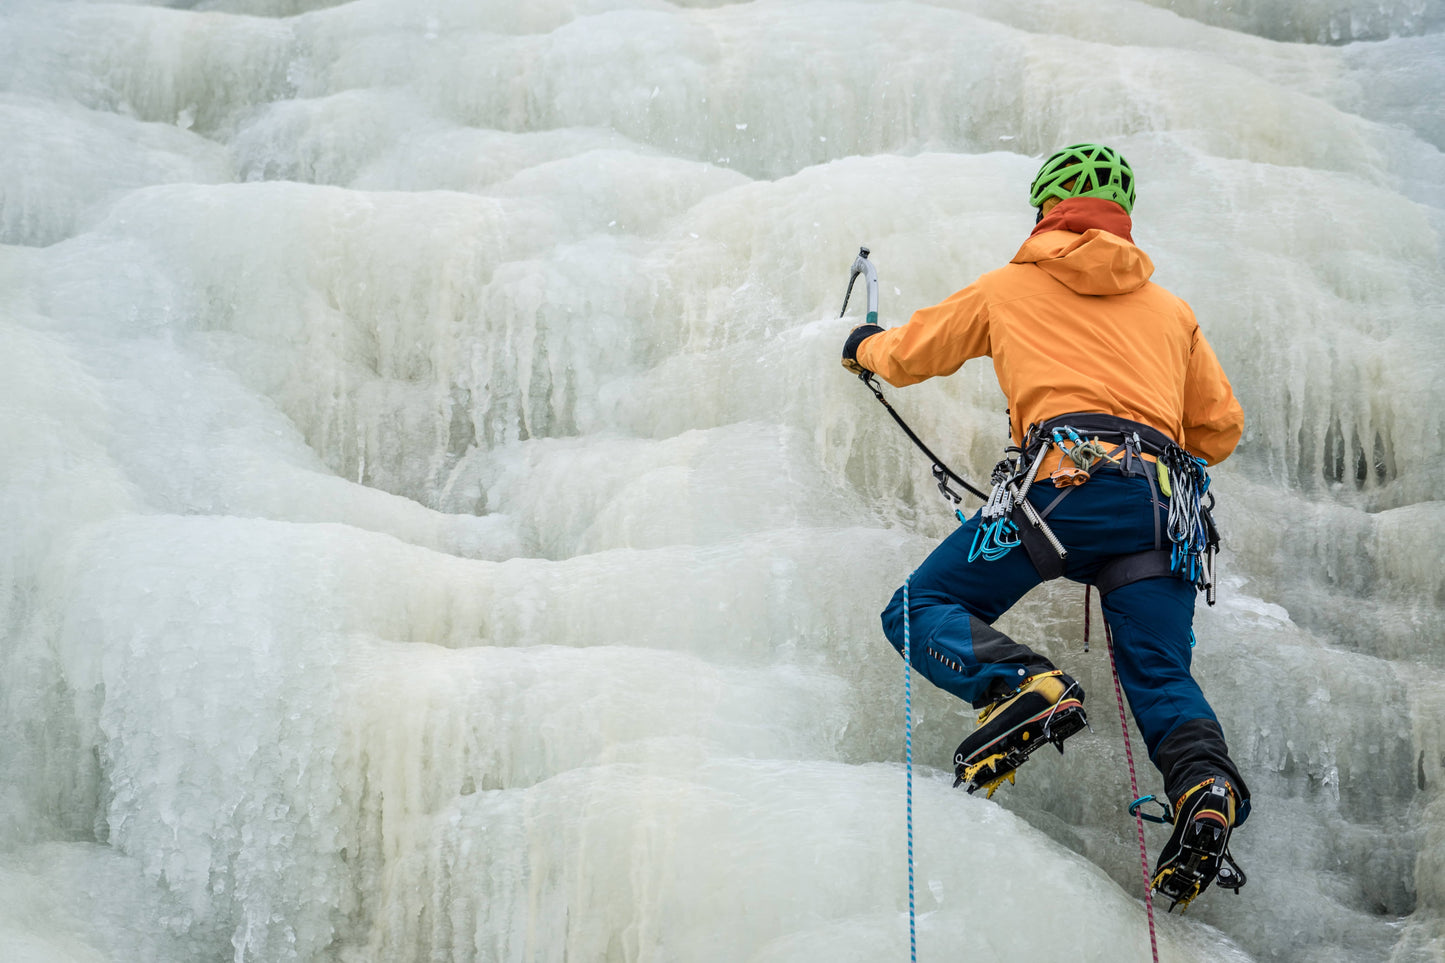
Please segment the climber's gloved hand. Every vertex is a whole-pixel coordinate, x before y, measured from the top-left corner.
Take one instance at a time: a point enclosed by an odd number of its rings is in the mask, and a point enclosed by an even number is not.
[[[849,334],[842,351],[842,366],[849,371],[860,376],[872,374],[856,360],[858,348],[865,339],[884,330],[881,326],[874,324],[864,324],[853,328]]]

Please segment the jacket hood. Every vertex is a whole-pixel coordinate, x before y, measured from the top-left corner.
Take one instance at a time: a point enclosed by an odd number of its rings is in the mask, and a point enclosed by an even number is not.
[[[1137,290],[1149,281],[1155,267],[1148,255],[1132,243],[1130,218],[1117,203],[1099,198],[1079,198],[1063,200],[1041,221],[1013,259],[1013,263],[1033,263],[1075,292],[1084,295],[1117,295]]]

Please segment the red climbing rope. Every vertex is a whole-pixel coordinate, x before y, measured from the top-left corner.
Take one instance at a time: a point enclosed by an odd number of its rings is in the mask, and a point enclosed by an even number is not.
[[[1105,634],[1127,759],[1130,781],[1131,799],[1139,799],[1136,773],[1124,707],[1124,701],[1115,659],[1111,628],[1105,618]],[[1135,817],[1145,889],[1145,900],[1149,926],[1150,943],[1154,963],[1158,963],[1159,957],[1152,899],[1152,881],[1149,871],[1142,816],[1136,813]],[[1086,585],[1085,602],[1085,626],[1084,639],[1085,651],[1088,651],[1088,644],[1090,617],[1090,587]]]

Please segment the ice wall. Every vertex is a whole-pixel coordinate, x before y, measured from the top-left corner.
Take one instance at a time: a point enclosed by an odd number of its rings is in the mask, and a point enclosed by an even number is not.
[[[1141,2],[727,3],[234,0],[181,10],[139,5],[10,3],[0,17],[0,774],[0,958],[28,961],[870,960],[907,953],[900,664],[879,636],[877,609],[952,522],[916,453],[835,359],[849,321],[835,318],[857,244],[872,245],[889,324],[1008,259],[1032,224],[1024,192],[1041,154],[1070,140],[1104,139],[1124,150],[1141,178],[1135,236],[1199,315],[1248,410],[1245,443],[1216,476],[1228,546],[1222,604],[1199,616],[1197,665],[1255,793],[1256,812],[1233,846],[1252,879],[1241,898],[1218,892],[1159,924],[1165,960],[1427,961],[1445,954],[1445,512],[1436,492],[1442,449],[1443,56],[1437,3],[1158,7]],[[1102,647],[1083,652],[1081,590],[1055,585],[1028,598],[1002,624],[1069,667],[1088,689],[1094,729],[987,802],[951,790],[948,762],[970,716],[936,691],[915,691],[920,958],[1149,959],[1124,756]],[[984,476],[1004,439],[1003,402],[983,361],[894,399],[956,467]]]
[[[1288,0],[1160,0],[1147,0],[1155,5],[1203,22],[1284,41],[1325,44],[1345,44],[1355,41],[1371,41],[1436,32],[1445,26],[1445,5],[1435,0],[1315,0],[1308,4]]]

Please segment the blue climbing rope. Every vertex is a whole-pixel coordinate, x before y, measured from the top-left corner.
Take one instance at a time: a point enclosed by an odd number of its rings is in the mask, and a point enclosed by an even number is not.
[[[913,828],[913,784],[911,738],[911,648],[909,606],[909,585],[912,576],[911,572],[903,586],[905,688],[905,746],[907,777],[907,832],[910,950],[912,963],[917,963]]]

